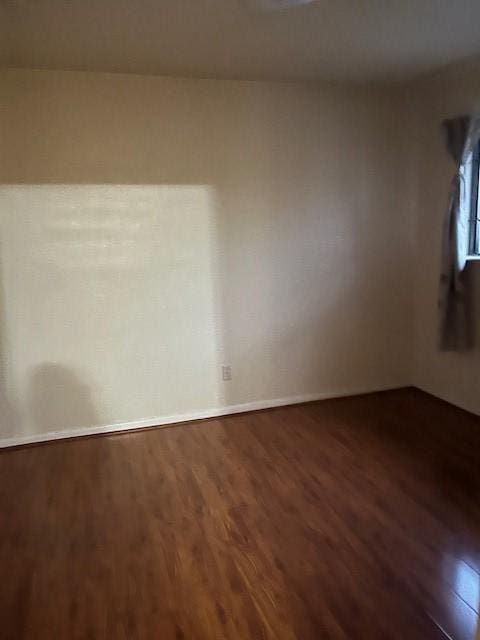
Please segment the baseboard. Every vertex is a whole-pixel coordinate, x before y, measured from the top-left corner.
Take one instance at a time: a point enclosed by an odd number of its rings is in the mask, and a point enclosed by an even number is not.
[[[160,417],[153,417],[126,422],[92,427],[81,427],[65,430],[0,439],[0,448],[14,447],[58,440],[123,432],[152,427],[166,427],[172,425],[206,419],[284,406],[342,397],[360,395],[403,388],[407,385],[389,386],[349,389],[315,393],[267,400],[256,401],[182,414],[178,414]]]

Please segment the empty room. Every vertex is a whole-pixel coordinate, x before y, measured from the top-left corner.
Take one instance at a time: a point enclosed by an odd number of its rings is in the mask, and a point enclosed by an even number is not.
[[[0,639],[9,640],[480,640],[480,5],[478,0],[93,0],[3,0],[0,9]]]

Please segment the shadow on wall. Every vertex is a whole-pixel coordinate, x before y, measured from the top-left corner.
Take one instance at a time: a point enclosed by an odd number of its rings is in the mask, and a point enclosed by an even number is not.
[[[80,378],[78,374],[64,365],[53,363],[43,363],[35,368],[31,374],[29,382],[29,406],[33,422],[38,432],[43,433],[93,426],[99,423],[89,386]]]

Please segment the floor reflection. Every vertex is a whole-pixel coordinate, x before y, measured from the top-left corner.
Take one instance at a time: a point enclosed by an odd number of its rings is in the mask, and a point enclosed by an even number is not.
[[[478,617],[480,593],[480,575],[465,559],[448,556],[444,560],[442,569],[443,579],[439,581],[438,600],[432,606],[431,617],[446,636],[452,640],[476,640],[476,635],[479,618]]]
[[[454,584],[454,588],[457,594],[473,609],[478,613],[479,611],[480,589],[480,576],[471,566],[462,560],[458,560],[456,566]]]

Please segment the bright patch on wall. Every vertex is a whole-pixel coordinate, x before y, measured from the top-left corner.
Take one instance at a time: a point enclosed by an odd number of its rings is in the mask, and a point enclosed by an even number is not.
[[[217,227],[214,190],[208,185],[16,185],[0,187],[0,307],[3,311],[0,338],[0,354],[8,365],[2,376],[23,418],[24,430],[30,434],[75,429],[194,411],[204,406],[219,407],[224,399],[220,372],[222,335],[220,331],[217,250]],[[15,436],[11,424],[0,420],[0,438]]]

